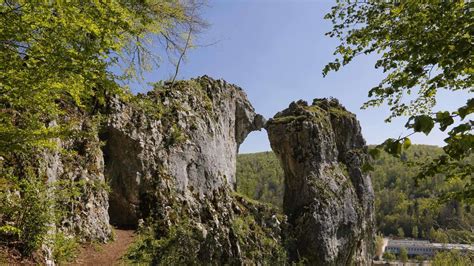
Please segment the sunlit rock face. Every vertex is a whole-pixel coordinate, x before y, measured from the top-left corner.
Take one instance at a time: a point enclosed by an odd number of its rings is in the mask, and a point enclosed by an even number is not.
[[[374,220],[373,202],[374,198],[370,177],[361,170],[369,157],[357,118],[333,99],[316,99],[311,106],[303,101],[294,102],[267,122],[255,112],[242,89],[224,81],[203,76],[195,79],[159,84],[145,95],[107,96],[105,105],[100,107],[100,116],[72,110],[66,118],[75,120],[77,129],[82,133],[68,140],[58,140],[58,146],[69,152],[45,151],[41,159],[35,157],[31,166],[45,175],[57,194],[65,194],[54,203],[66,212],[55,228],[86,241],[109,241],[112,233],[110,225],[139,228],[154,243],[159,240],[160,245],[143,251],[151,258],[151,263],[188,264],[283,265],[289,262],[305,262],[311,265],[329,265],[370,264],[373,252]],[[272,148],[280,160],[285,174],[284,215],[271,206],[247,199],[235,191],[236,158],[240,145],[251,131],[259,130],[266,126]]]
[[[84,241],[106,242],[112,239],[112,231],[109,224],[108,205],[109,200],[104,175],[104,161],[99,138],[95,133],[97,128],[91,118],[73,109],[68,112],[67,119],[75,119],[76,123],[74,129],[85,134],[79,134],[70,139],[56,139],[57,149],[45,149],[35,157],[31,157],[18,165],[21,169],[24,162],[27,166],[32,162],[36,171],[47,178],[47,183],[51,186],[48,190],[51,202],[54,202],[50,215],[53,216],[53,209],[61,215],[56,222],[51,218],[49,234],[53,234],[56,230],[74,236],[79,240]]]
[[[223,81],[204,76],[190,81],[181,81],[174,84],[172,89],[169,83],[140,97],[153,107],[148,110],[131,102],[126,102],[115,99],[110,100],[107,127],[102,137],[107,143],[104,149],[105,159],[105,174],[111,186],[110,209],[111,223],[122,225],[135,225],[138,219],[150,212],[151,203],[145,198],[159,190],[156,186],[169,185],[189,202],[194,202],[196,198],[201,198],[211,195],[225,186],[233,188],[235,184],[236,157],[239,146],[250,131],[262,129],[264,122],[263,117],[255,113],[245,94],[241,88]]]
[[[66,157],[58,153],[47,153],[44,161],[48,179],[52,183],[61,180],[76,182],[80,192],[75,213],[64,218],[64,225],[61,229],[84,240],[105,242],[111,239],[111,229],[109,222],[114,226],[140,228],[145,236],[170,244],[150,255],[152,264],[164,264],[216,263],[240,265],[258,262],[279,265],[286,262],[283,233],[286,218],[274,208],[245,198],[235,192],[236,159],[239,146],[250,132],[262,129],[265,122],[261,115],[256,114],[242,89],[226,82],[204,76],[193,80],[158,85],[145,95],[110,96],[101,112],[100,122],[92,123],[91,117],[85,117],[79,128],[88,137],[80,137],[61,143],[62,147],[74,152],[72,157]],[[155,252],[151,249],[143,252]]]
[[[236,159],[239,146],[251,131],[260,130],[266,121],[256,113],[241,88],[221,80],[204,77],[157,87],[146,95],[136,96],[130,101],[110,99],[106,125],[100,137],[107,143],[103,149],[105,161],[105,176],[111,186],[109,210],[111,224],[136,227],[140,219],[145,219],[145,224],[154,230],[152,237],[158,239],[174,239],[173,231],[182,239],[186,239],[184,243],[169,241],[168,247],[153,254],[152,264],[167,262],[171,264],[217,263],[237,265],[260,261],[276,265],[286,261],[282,235],[283,217],[276,215],[277,211],[263,204],[249,201],[235,193],[235,183]],[[175,250],[168,255],[168,250]]]
[[[354,114],[350,113],[334,99],[315,99],[310,106],[304,101],[294,102],[286,109],[276,114],[266,125],[272,149],[280,160],[285,176],[284,212],[288,217],[292,230],[288,233],[294,241],[290,248],[290,257],[294,260],[304,259],[314,265],[370,265],[373,254],[374,220],[374,194],[369,175],[362,171],[363,165],[368,160],[367,151],[360,126]]]

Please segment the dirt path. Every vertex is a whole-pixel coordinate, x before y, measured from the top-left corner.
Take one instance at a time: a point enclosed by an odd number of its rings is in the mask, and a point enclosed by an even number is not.
[[[115,240],[106,244],[102,245],[88,245],[82,248],[79,255],[74,264],[75,265],[115,265],[120,264],[120,259],[125,253],[132,242],[133,242],[135,235],[133,230],[128,230],[114,229],[115,236]]]

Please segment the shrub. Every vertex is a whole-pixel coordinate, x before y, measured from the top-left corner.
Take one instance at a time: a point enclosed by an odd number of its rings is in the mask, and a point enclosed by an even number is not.
[[[200,249],[200,244],[203,240],[193,227],[188,222],[184,221],[176,225],[171,226],[166,234],[156,240],[155,235],[155,230],[148,228],[140,234],[138,239],[129,249],[126,256],[126,260],[131,263],[159,264],[160,265],[195,265],[198,261],[197,255]]]
[[[469,266],[474,264],[474,254],[472,253],[462,253],[456,250],[452,250],[454,251],[438,252],[433,259],[432,264],[434,266],[443,266],[447,265],[456,266]]]
[[[59,263],[64,262],[70,262],[77,256],[77,252],[79,245],[76,238],[67,236],[61,232],[59,232],[54,235],[53,253],[52,254],[55,261],[55,262]]]
[[[383,258],[388,261],[392,261],[396,260],[396,255],[392,253],[388,252],[386,252],[383,254]]]
[[[51,225],[55,221],[51,217],[51,201],[48,196],[47,191],[47,186],[41,181],[34,177],[20,179],[9,175],[7,181],[0,187],[0,235],[4,238],[8,240],[8,245],[19,249],[23,255],[30,255],[40,247]]]
[[[59,181],[52,183],[48,183],[37,176],[31,171],[21,179],[15,176],[5,168],[0,173],[5,175],[0,180],[0,237],[8,247],[19,250],[23,256],[30,256],[34,252],[38,250],[45,241],[48,238],[52,246],[53,254],[54,259],[58,261],[73,257],[78,246],[76,239],[67,236],[59,231],[55,234],[49,237],[48,235],[56,225],[60,229],[61,222],[67,217],[74,214],[77,208],[75,206],[79,201],[84,189],[105,189],[101,184],[89,183],[78,181]]]

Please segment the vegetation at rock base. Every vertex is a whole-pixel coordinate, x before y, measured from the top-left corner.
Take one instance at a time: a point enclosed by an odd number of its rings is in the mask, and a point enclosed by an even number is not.
[[[231,264],[237,263],[250,264],[257,261],[271,265],[280,265],[285,264],[287,257],[284,244],[280,236],[273,233],[273,229],[263,225],[261,220],[273,215],[282,221],[283,219],[274,208],[267,204],[254,201],[238,194],[233,194],[232,199],[239,211],[239,215],[233,215],[230,224],[226,225],[231,231],[223,231],[210,225],[211,221],[203,221],[199,223],[186,217],[186,210],[180,214],[177,208],[170,208],[174,214],[167,217],[165,225],[156,219],[150,219],[139,230],[139,237],[129,249],[124,260],[128,263],[141,263],[163,265],[175,265],[179,264],[194,265],[200,265],[209,263],[210,259],[217,259],[226,261]],[[225,248],[221,245],[216,245],[213,241],[224,241],[220,244],[227,242],[226,238],[230,241],[233,249],[238,246],[233,257],[219,257],[226,253],[218,249]],[[174,197],[166,197],[172,201]],[[218,213],[215,219],[220,219]],[[203,214],[209,210],[202,210]],[[215,250],[210,250],[211,245]]]
[[[434,242],[467,243],[474,244],[474,235],[470,229],[474,224],[474,205],[453,199],[446,201],[440,201],[438,197],[446,192],[457,191],[465,185],[465,181],[461,179],[452,179],[446,180],[446,175],[438,174],[430,178],[416,182],[412,177],[417,174],[418,169],[416,165],[408,163],[408,161],[425,161],[443,154],[443,149],[434,146],[414,145],[408,150],[402,153],[401,160],[382,152],[379,158],[373,162],[374,169],[371,175],[376,197],[375,204],[376,211],[377,231],[387,236],[400,236],[409,237],[427,239]],[[283,172],[275,155],[271,151],[253,154],[242,154],[238,155],[237,174],[237,187],[240,192],[254,199],[274,204],[278,207],[282,206],[284,185]],[[474,164],[474,159],[472,156],[467,159],[470,164]]]
[[[470,114],[474,113],[474,98],[467,97],[465,104],[452,110],[432,111],[436,104],[436,96],[439,91],[461,91],[467,93],[473,93],[473,52],[472,45],[474,36],[472,32],[473,20],[473,1],[421,1],[413,0],[391,1],[348,1],[338,0],[326,17],[333,25],[332,30],[325,35],[338,39],[340,43],[335,50],[336,59],[326,65],[322,72],[325,77],[330,71],[336,71],[348,64],[358,55],[375,53],[379,55],[374,67],[383,70],[385,77],[378,85],[368,91],[369,100],[364,104],[363,108],[380,106],[385,103],[390,107],[391,115],[385,120],[389,122],[396,117],[409,117],[405,127],[413,133],[401,137],[388,139],[382,144],[376,147],[398,157],[410,146],[409,136],[415,133],[429,134],[436,124],[441,131],[447,131],[448,136],[445,140],[444,154],[423,163],[416,178],[423,179],[441,173],[454,180],[461,179],[465,180],[463,189],[444,194],[443,197],[474,202],[474,183],[471,174],[474,170],[473,164],[465,164],[464,159],[469,157],[474,147],[473,123]]]
[[[0,203],[0,210],[2,222],[0,229],[0,234],[5,242],[4,244],[17,246],[20,251],[25,254],[30,254],[35,251],[40,247],[47,235],[49,222],[55,218],[50,214],[51,200],[48,198],[46,185],[42,182],[31,179],[25,179],[19,180],[11,178],[9,180],[2,178],[3,183],[0,192],[0,197],[2,200]],[[18,193],[12,193],[9,189],[13,186],[17,187]]]
[[[4,182],[0,188],[0,218],[3,224],[0,228],[0,237],[2,245],[19,250],[24,256],[29,256],[38,250],[42,245],[46,243],[50,244],[52,252],[52,258],[58,262],[63,262],[70,261],[75,257],[78,246],[79,238],[69,233],[64,233],[58,229],[71,229],[63,224],[80,211],[79,199],[84,195],[88,195],[85,190],[103,188],[97,188],[97,184],[83,182],[69,182],[65,183],[61,181],[46,184],[41,180],[37,180],[35,175],[29,178],[16,179],[8,176],[8,173],[1,171],[2,174],[6,174],[6,178],[1,178],[0,182]],[[16,189],[12,193],[12,187]]]
[[[239,245],[241,249],[243,261],[244,264],[251,264],[257,261],[270,265],[284,265],[287,261],[288,257],[287,252],[288,245],[287,236],[283,235],[282,229],[281,225],[285,223],[285,218],[275,207],[267,203],[255,201],[250,199],[245,196],[238,193],[234,193],[234,197],[239,208],[243,212],[233,219],[231,227],[238,240]],[[276,233],[273,231],[277,228]]]
[[[74,258],[76,258],[78,250],[79,245],[79,241],[73,236],[68,236],[62,233],[63,232],[59,232],[54,235],[53,249],[52,247],[53,252],[52,256],[55,261],[59,263],[66,262],[72,262]]]
[[[198,261],[199,261],[197,256],[200,248],[200,244],[203,240],[202,234],[190,225],[189,222],[183,221],[178,224],[170,227],[166,235],[157,238],[157,234],[152,228],[147,228],[140,232],[139,239],[130,247],[126,257],[126,260],[131,263],[140,263],[166,265],[176,265],[180,264],[191,265],[197,265]]]

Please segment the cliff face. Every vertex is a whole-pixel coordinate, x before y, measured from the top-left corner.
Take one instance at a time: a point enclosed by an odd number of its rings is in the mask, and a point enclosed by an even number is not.
[[[245,94],[241,89],[222,80],[216,81],[205,76],[188,82],[178,82],[173,89],[166,86],[156,89],[134,103],[125,103],[115,99],[111,101],[106,130],[101,136],[107,143],[104,149],[105,157],[105,174],[111,186],[110,209],[111,222],[121,225],[136,225],[139,217],[151,212],[148,200],[141,198],[156,192],[156,183],[169,177],[174,191],[189,201],[211,196],[216,191],[235,185],[235,167],[238,148],[250,131],[262,129],[264,121],[262,117],[255,113]],[[151,109],[144,108],[147,104],[152,105]]]
[[[60,218],[56,227],[69,235],[75,235],[79,240],[105,242],[111,239],[112,232],[109,224],[108,205],[109,200],[104,175],[104,162],[99,139],[90,117],[80,117],[75,116],[79,122],[76,129],[88,133],[71,140],[57,140],[58,146],[65,152],[53,151],[46,151],[41,158],[34,158],[41,163],[35,167],[47,177],[47,182],[55,187],[50,196],[55,201],[54,207]]]
[[[131,259],[135,262],[144,260],[153,263],[173,264],[218,261],[224,263],[238,264],[254,261],[282,262],[284,258],[280,224],[284,219],[275,215],[276,211],[267,206],[247,200],[234,193],[236,161],[239,146],[250,131],[262,129],[264,122],[263,117],[255,113],[245,94],[239,87],[204,76],[190,81],[178,82],[172,87],[168,84],[158,86],[146,95],[138,96],[127,102],[112,99],[109,105],[107,124],[100,137],[104,140],[105,175],[111,187],[109,212],[111,224],[125,226],[138,226],[143,218],[147,237],[167,243],[163,245],[150,246],[147,241],[138,244],[138,250]]]
[[[374,219],[373,201],[374,195],[369,176],[360,170],[368,157],[366,148],[359,124],[354,115],[350,113],[334,99],[315,99],[312,106],[303,101],[294,102],[286,109],[276,114],[273,119],[269,120],[266,126],[272,148],[280,160],[285,176],[284,211],[292,228],[289,233],[295,240],[289,255],[294,259],[304,258],[315,265],[347,265],[352,263],[370,265],[373,251]]]

